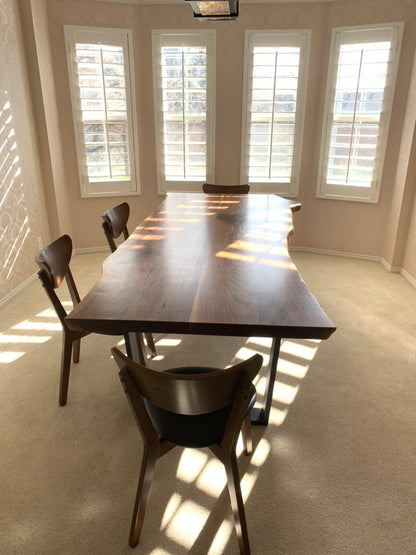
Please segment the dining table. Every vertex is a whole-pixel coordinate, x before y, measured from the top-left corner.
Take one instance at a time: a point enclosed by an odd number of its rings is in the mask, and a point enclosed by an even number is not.
[[[161,334],[188,334],[218,336],[271,338],[270,358],[267,369],[266,388],[262,406],[254,406],[251,419],[254,424],[267,424],[272,403],[281,339],[328,339],[336,328],[307,286],[290,257],[288,243],[293,231],[293,213],[300,209],[300,204],[273,194],[244,194],[168,193],[159,206],[135,228],[128,238],[104,261],[101,277],[83,299],[66,317],[70,328],[96,332],[118,332],[139,338],[132,356],[143,364],[147,364],[141,332]]]

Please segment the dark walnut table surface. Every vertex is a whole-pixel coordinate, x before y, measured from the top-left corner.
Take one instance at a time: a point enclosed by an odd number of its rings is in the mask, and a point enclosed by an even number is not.
[[[327,339],[336,329],[302,279],[287,252],[287,238],[293,229],[292,212],[300,206],[275,195],[250,194],[246,195],[210,195],[195,193],[173,193],[168,195],[159,207],[137,227],[126,241],[104,261],[102,276],[83,300],[67,317],[68,323],[73,328],[91,331],[173,333],[282,338]]]

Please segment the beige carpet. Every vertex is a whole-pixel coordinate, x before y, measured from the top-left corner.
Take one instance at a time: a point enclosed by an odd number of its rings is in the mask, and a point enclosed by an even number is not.
[[[254,427],[255,451],[251,459],[241,455],[240,462],[251,546],[253,555],[286,554],[351,554],[398,555],[416,553],[416,424],[415,419],[416,291],[399,276],[387,273],[376,263],[297,253],[292,256],[304,279],[339,329],[327,342],[284,340],[269,427]],[[139,467],[142,443],[109,353],[115,338],[95,335],[83,339],[80,364],[72,367],[67,407],[57,406],[61,330],[38,281],[0,310],[0,554],[128,554],[127,538]],[[163,555],[236,554],[238,550],[223,472],[207,450],[176,450],[158,462],[141,541],[133,553]],[[268,356],[268,343],[257,339],[156,336],[159,358],[152,364],[159,369],[187,363],[226,365],[255,351]],[[79,255],[73,260],[73,270],[83,295],[99,276],[103,254]]]

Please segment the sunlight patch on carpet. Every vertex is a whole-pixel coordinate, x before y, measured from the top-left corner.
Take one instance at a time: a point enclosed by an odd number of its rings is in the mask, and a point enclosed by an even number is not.
[[[17,360],[26,353],[22,352],[6,351],[1,351],[3,352],[0,352],[0,363],[2,363],[6,364],[11,363]]]
[[[205,453],[199,450],[184,449],[178,467],[177,474],[177,478],[187,483],[191,483],[195,481],[201,473],[206,465],[208,460],[208,455]]]
[[[300,387],[299,385],[295,386],[289,385],[280,381],[276,381],[275,386],[273,392],[273,400],[289,405],[292,404],[298,392]]]
[[[262,466],[266,461],[270,453],[271,448],[270,443],[266,439],[262,438],[256,448],[251,458],[251,463],[256,466]]]
[[[167,535],[172,539],[186,548],[190,549],[195,541],[198,537],[205,523],[209,516],[210,511],[198,504],[188,500],[186,500],[179,506],[168,525],[166,531]]]
[[[216,459],[210,459],[198,478],[196,484],[198,488],[207,494],[215,498],[219,496],[226,485],[226,477],[223,464]]]
[[[224,552],[224,550],[228,542],[233,531],[233,526],[228,520],[224,520],[218,530],[213,540],[210,548],[207,555],[219,555]]]

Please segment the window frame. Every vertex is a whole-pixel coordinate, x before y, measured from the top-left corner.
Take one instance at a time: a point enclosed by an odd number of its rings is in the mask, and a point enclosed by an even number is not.
[[[158,193],[163,194],[170,192],[200,192],[203,183],[214,180],[215,170],[215,88],[216,31],[212,30],[197,31],[189,30],[163,30],[157,29],[152,31],[152,57],[154,113]],[[206,178],[187,180],[183,179],[173,180],[166,179],[164,168],[163,109],[163,90],[161,86],[161,49],[164,38],[170,39],[173,46],[180,44],[185,47],[192,43],[192,39],[202,38],[206,48],[207,87],[206,148]]]
[[[92,27],[65,25],[64,30],[72,110],[80,189],[82,198],[110,197],[114,196],[137,195],[141,194],[139,171],[138,136],[135,91],[135,81],[133,67],[133,44],[132,31],[128,29]],[[123,47],[123,52],[127,118],[130,173],[130,179],[122,180],[97,180],[91,181],[86,172],[86,155],[81,115],[81,108],[77,78],[77,67],[75,47],[77,43],[114,45]]]
[[[323,120],[317,191],[317,198],[353,201],[357,202],[378,203],[379,199],[381,183],[395,91],[396,85],[404,23],[399,22],[381,24],[334,28],[332,32]],[[328,182],[326,177],[331,143],[332,107],[335,98],[338,63],[341,46],[345,44],[354,44],[362,35],[369,42],[377,42],[377,36],[381,36],[385,33],[391,35],[391,42],[389,62],[380,115],[376,148],[377,158],[375,162],[372,183],[368,186],[361,186],[352,184],[342,185]]]
[[[290,198],[298,197],[304,123],[305,123],[308,74],[311,37],[311,30],[305,29],[279,30],[246,30],[245,35],[242,119],[241,152],[240,183],[250,183],[252,192],[278,194]],[[261,42],[265,43],[268,36],[276,48],[287,46],[299,46],[300,52],[295,117],[294,121],[295,129],[292,154],[291,176],[289,181],[251,181],[248,174],[249,160],[249,148],[251,112],[249,105],[252,87],[253,56],[256,38]]]

